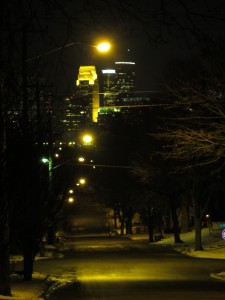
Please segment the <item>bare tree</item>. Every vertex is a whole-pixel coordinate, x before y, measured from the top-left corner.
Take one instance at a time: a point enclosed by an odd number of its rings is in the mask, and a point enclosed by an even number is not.
[[[197,166],[217,165],[218,170],[223,167],[225,151],[224,133],[225,119],[225,104],[224,63],[220,60],[216,62],[215,60],[211,61],[209,56],[201,59],[188,61],[188,64],[182,65],[178,72],[170,73],[172,80],[167,86],[171,100],[170,105],[171,110],[168,110],[168,117],[165,121],[168,129],[164,134],[172,144],[167,147],[165,153],[165,158],[176,158],[187,163],[183,167],[187,168]],[[174,116],[169,117],[171,111]],[[172,75],[175,74],[175,79]],[[181,74],[181,67],[183,70]]]
[[[212,53],[215,55],[209,55],[189,61],[174,68],[170,75],[170,79],[167,83],[169,94],[168,101],[171,105],[167,112],[167,118],[165,118],[165,127],[157,137],[161,138],[165,141],[163,150],[161,153],[165,159],[169,159],[174,161],[174,165],[173,172],[185,173],[192,178],[189,188],[189,193],[193,203],[195,218],[196,239],[195,250],[201,250],[201,226],[200,222],[201,218],[201,197],[204,191],[213,181],[211,175],[219,174],[224,167],[225,144],[224,143],[225,108],[224,87],[224,62],[220,60],[219,65],[215,58],[216,53]],[[217,52],[217,59],[221,58],[220,53],[222,52]]]

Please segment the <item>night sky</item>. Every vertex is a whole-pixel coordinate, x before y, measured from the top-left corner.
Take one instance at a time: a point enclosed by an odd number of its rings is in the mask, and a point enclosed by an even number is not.
[[[136,61],[137,90],[151,90],[157,88],[163,76],[167,64],[173,57],[187,57],[194,53],[198,53],[202,48],[210,47],[219,40],[224,39],[225,25],[225,5],[224,0],[169,0],[160,1],[156,0],[131,0],[117,1],[102,0],[90,1],[86,0],[76,1],[21,1],[11,0],[5,4],[5,33],[10,28],[19,29],[24,19],[27,21],[28,42],[27,57],[33,57],[50,50],[61,47],[74,41],[82,42],[79,46],[72,46],[60,51],[42,57],[38,62],[41,67],[40,73],[55,86],[56,92],[73,91],[78,71],[80,65],[95,64],[99,73],[102,68],[112,66],[114,61],[124,59],[130,59]],[[110,40],[113,46],[110,54],[104,56],[97,54],[89,44],[95,44],[102,38]],[[15,39],[13,47],[16,52],[21,40],[19,33]]]
[[[124,6],[118,9],[128,8],[130,10],[120,18],[118,10],[111,14],[105,10],[103,14],[98,8],[98,4],[103,1],[97,1],[93,11],[96,19],[95,26],[91,26],[93,21],[90,17],[88,28],[83,29],[85,33],[78,37],[79,40],[89,40],[94,44],[102,37],[110,40],[113,47],[111,53],[103,56],[95,52],[93,48],[84,46],[76,50],[76,56],[71,48],[68,58],[71,63],[71,80],[75,75],[75,79],[80,64],[95,64],[99,73],[101,68],[112,66],[113,62],[117,60],[134,60],[136,63],[136,82],[137,90],[144,91],[158,89],[164,75],[164,70],[171,59],[189,57],[194,54],[201,53],[202,48],[211,47],[216,39],[224,39],[225,25],[224,15],[225,17],[224,1],[209,1],[199,0],[197,1],[164,1],[164,7],[159,6],[161,1],[124,1]],[[120,2],[114,0],[115,7]],[[106,5],[111,2],[106,0]]]

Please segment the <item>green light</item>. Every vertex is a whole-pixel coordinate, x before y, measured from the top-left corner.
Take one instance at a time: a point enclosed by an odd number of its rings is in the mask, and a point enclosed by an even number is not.
[[[49,160],[46,158],[44,157],[40,160],[44,163],[49,163]]]

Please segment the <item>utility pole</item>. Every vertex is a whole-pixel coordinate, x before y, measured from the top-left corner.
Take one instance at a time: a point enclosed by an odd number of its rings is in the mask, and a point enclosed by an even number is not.
[[[28,109],[29,109],[28,104],[28,94],[27,89],[28,85],[27,80],[27,37],[27,30],[25,21],[24,20],[22,31],[22,43],[21,47],[22,51],[22,85],[23,103],[23,107],[22,111],[23,115],[23,134],[25,139],[29,138],[28,137],[29,124]]]
[[[8,199],[6,191],[6,180],[7,182],[6,173],[6,141],[5,118],[5,105],[4,101],[5,97],[4,92],[4,79],[0,77],[0,271],[0,295],[11,296],[10,280],[9,261],[9,236],[8,203]]]

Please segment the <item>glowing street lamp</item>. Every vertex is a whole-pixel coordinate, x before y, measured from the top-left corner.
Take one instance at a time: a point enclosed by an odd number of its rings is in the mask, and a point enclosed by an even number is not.
[[[53,165],[52,158],[50,155],[48,158],[44,157],[41,158],[42,163],[47,164],[48,164],[49,178],[49,183],[51,186],[52,180],[52,175]]]
[[[93,138],[90,134],[85,134],[82,139],[84,144],[84,145],[88,145],[92,144]]]
[[[82,177],[79,181],[80,184],[84,185],[86,182],[87,181],[83,178]]]
[[[86,179],[84,178],[80,178],[78,182],[79,183],[76,183],[77,186],[81,185],[85,185],[86,183]]]
[[[108,52],[109,51],[111,47],[110,43],[106,42],[101,42],[103,43],[98,44],[96,47],[99,52]]]
[[[43,157],[41,160],[44,164],[47,164],[49,161],[47,158]]]
[[[79,157],[78,160],[80,162],[84,162],[85,160],[85,158],[83,157]]]
[[[74,202],[74,198],[73,197],[69,197],[68,200],[69,203],[73,203]]]

